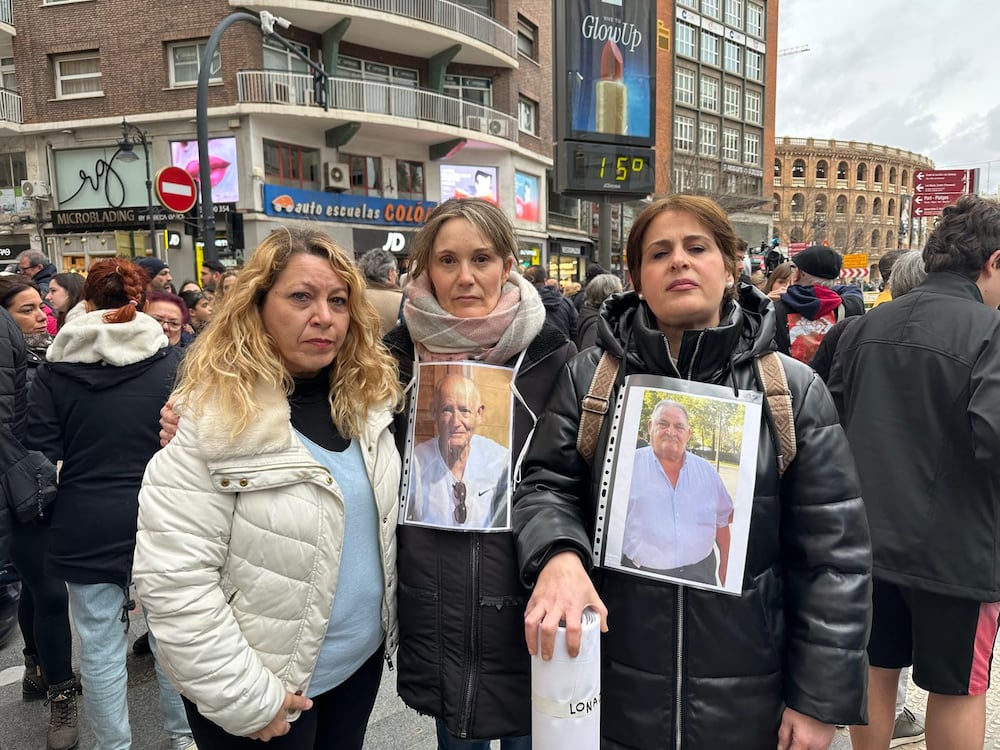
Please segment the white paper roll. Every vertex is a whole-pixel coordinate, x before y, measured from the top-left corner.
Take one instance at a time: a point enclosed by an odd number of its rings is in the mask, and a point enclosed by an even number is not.
[[[544,661],[539,654],[531,658],[532,696],[532,745],[535,750],[600,750],[600,616],[588,609],[583,614],[580,654],[575,658],[569,657],[566,646],[566,631],[562,626],[557,630],[552,660]]]

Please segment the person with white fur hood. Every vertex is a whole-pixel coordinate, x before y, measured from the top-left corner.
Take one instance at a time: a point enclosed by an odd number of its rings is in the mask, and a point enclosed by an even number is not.
[[[67,582],[73,626],[81,641],[80,658],[86,715],[103,750],[131,747],[127,699],[127,618],[131,603],[129,589],[137,523],[139,490],[145,466],[159,447],[159,410],[170,394],[181,353],[169,346],[160,324],[138,310],[149,277],[139,266],[125,259],[113,258],[97,262],[90,268],[83,293],[88,312],[62,328],[52,343],[29,391],[26,448],[41,451],[52,463],[63,461],[56,498],[52,505],[46,573]],[[166,726],[172,747],[188,747],[192,742],[179,698],[173,695],[174,723]]]

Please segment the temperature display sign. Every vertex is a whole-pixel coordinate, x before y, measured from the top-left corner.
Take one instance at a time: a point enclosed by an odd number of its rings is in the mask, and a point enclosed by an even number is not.
[[[600,194],[643,197],[655,191],[654,151],[650,148],[632,147],[586,142],[563,142],[556,145],[556,192],[571,194]]]

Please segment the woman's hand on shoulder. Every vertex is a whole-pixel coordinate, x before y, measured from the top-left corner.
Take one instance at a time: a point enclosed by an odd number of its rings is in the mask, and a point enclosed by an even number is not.
[[[311,709],[314,701],[302,695],[288,692],[281,708],[268,725],[250,736],[251,739],[259,740],[266,742],[273,738],[285,735],[290,731],[290,723],[287,717],[287,711],[303,711]]]
[[[172,402],[168,402],[160,409],[160,425],[161,429],[159,435],[161,448],[165,447],[175,436],[177,432],[179,421],[179,415],[174,411]]]
[[[576,657],[580,650],[583,611],[590,606],[601,616],[601,632],[607,632],[607,609],[598,594],[577,553],[571,550],[557,554],[550,558],[539,574],[525,613],[525,636],[529,653],[534,656],[540,651],[543,660],[552,659],[556,632],[562,621],[565,625],[567,649],[571,657]]]

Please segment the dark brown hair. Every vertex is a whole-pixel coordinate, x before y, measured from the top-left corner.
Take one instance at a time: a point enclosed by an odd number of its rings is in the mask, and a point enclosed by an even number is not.
[[[734,281],[739,278],[737,255],[739,239],[735,233],[724,210],[714,201],[705,197],[683,194],[677,194],[657,199],[644,209],[635,219],[627,241],[627,265],[634,289],[641,293],[641,279],[642,249],[646,233],[652,221],[664,211],[675,211],[687,213],[697,220],[711,235],[722,254],[726,270],[730,273]],[[736,284],[728,291],[735,297]]]

